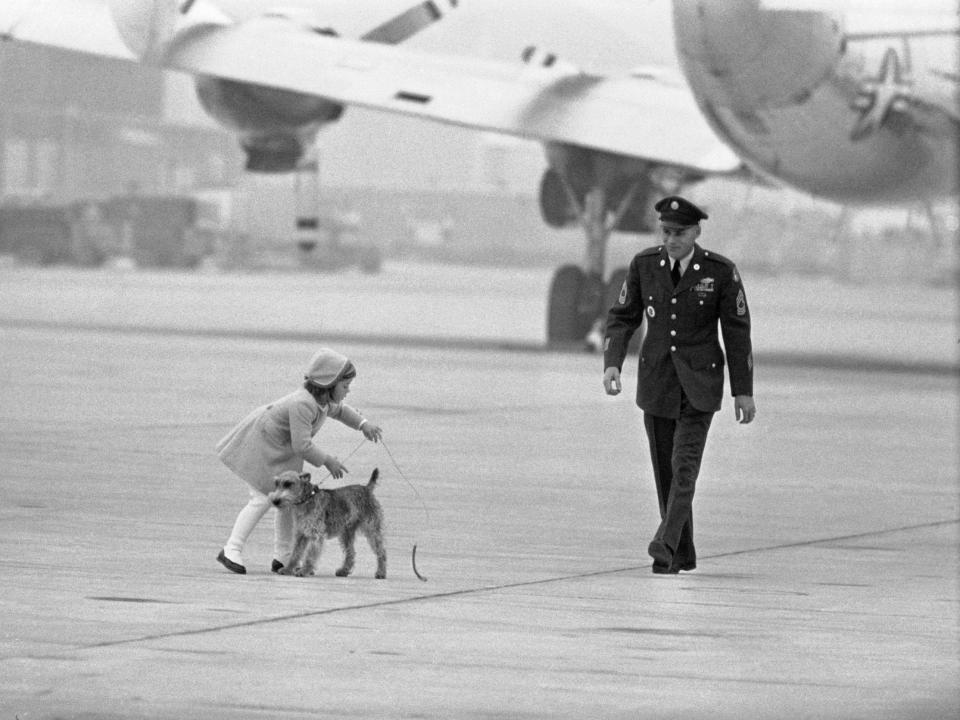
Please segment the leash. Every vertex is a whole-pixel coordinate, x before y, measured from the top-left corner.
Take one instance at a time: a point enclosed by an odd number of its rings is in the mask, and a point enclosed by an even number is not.
[[[432,530],[432,521],[428,507],[416,487],[406,476],[395,459],[392,452],[381,437],[380,442],[386,451],[389,458],[394,468],[407,485],[412,489],[419,502],[427,520],[428,527]],[[418,571],[416,561],[417,543],[414,542],[411,557],[412,569],[417,578],[426,583],[427,578]],[[351,457],[368,441],[364,437],[359,443],[344,459],[344,462]],[[326,474],[317,481],[318,485],[323,482],[333,474],[326,470]]]
[[[344,461],[347,460],[355,454],[363,445],[366,441],[365,437],[344,459]],[[322,483],[328,478],[332,476],[332,473],[328,469],[324,468],[326,470],[326,474],[315,482],[318,484]]]
[[[430,517],[429,510],[416,487],[406,476],[400,468],[388,446],[381,437],[380,441],[387,453],[396,471],[413,491],[420,503],[426,517],[429,528],[432,530],[432,521]],[[420,581],[427,582],[427,577],[418,572],[416,561],[417,543],[414,543],[412,549],[411,560],[413,572]]]
[[[416,487],[407,478],[397,463],[391,451],[381,437],[380,441],[387,453],[394,467],[402,478],[413,491],[421,505],[427,520],[428,525],[432,531],[432,522],[427,505],[426,505]]]

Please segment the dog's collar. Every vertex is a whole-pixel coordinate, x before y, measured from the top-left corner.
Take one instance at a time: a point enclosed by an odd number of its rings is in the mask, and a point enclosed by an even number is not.
[[[311,493],[301,500],[292,504],[297,505],[303,504],[312,499],[316,495],[320,492],[321,488],[315,485],[311,485]]]

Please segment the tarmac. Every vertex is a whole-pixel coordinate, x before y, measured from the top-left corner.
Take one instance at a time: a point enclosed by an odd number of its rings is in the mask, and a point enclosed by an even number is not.
[[[548,351],[542,337],[549,272],[388,264],[381,274],[235,273],[0,267],[0,489],[0,718],[810,718],[944,720],[960,716],[960,478],[956,292],[954,288],[847,286],[814,277],[745,278],[755,329],[757,422],[738,426],[729,400],[714,420],[696,497],[698,569],[672,576],[653,575],[645,549],[658,516],[640,414],[631,401],[636,359],[628,359],[620,398],[603,395],[599,356],[576,349]],[[344,459],[354,483],[380,467],[379,496],[387,514],[388,579],[373,580],[373,555],[360,543],[353,577],[335,578],[340,548],[329,542],[315,578],[271,575],[272,524],[267,516],[247,544],[245,577],[228,573],[214,561],[246,493],[217,459],[212,446],[247,411],[296,387],[305,361],[321,342],[340,348],[360,370],[349,401],[385,428],[384,444],[376,445],[332,421],[317,440]]]
[[[134,329],[167,333],[243,335],[247,337],[365,342],[478,349],[546,350],[547,299],[551,277],[550,269],[460,267],[407,262],[387,263],[380,274],[293,272],[222,273],[218,272],[175,273],[117,268],[92,270],[0,266],[0,324],[83,327],[102,330]],[[867,368],[955,374],[960,371],[960,301],[956,285],[854,284],[812,275],[756,276],[743,272],[751,312],[756,363],[782,365]],[[579,343],[567,349],[582,351]]]

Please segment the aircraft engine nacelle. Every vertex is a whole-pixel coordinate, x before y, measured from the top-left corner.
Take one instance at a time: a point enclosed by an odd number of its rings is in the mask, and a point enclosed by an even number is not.
[[[695,91],[715,104],[738,108],[745,112],[758,108],[779,106],[801,101],[834,72],[843,52],[842,29],[839,19],[822,11],[766,8],[764,0],[675,0],[674,5],[674,24],[678,53],[685,72]]]
[[[277,173],[292,171],[313,142],[320,127],[339,119],[344,110],[342,105],[317,97],[288,91],[213,77],[198,77],[196,81],[197,96],[206,112],[223,125],[238,132],[241,145],[247,154],[246,169],[254,172]]]

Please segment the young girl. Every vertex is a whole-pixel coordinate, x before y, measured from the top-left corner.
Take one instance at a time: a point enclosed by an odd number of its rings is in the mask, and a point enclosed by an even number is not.
[[[229,570],[241,574],[247,573],[242,557],[244,544],[256,525],[270,507],[267,494],[273,490],[273,477],[286,469],[301,472],[305,461],[317,467],[326,467],[334,478],[341,478],[348,470],[337,458],[324,452],[313,441],[313,437],[328,416],[354,429],[360,430],[368,440],[379,441],[383,430],[362,417],[359,412],[343,402],[357,371],[345,356],[323,347],[313,357],[307,369],[303,387],[267,405],[257,408],[245,418],[216,445],[220,460],[249,485],[249,501],[237,516],[231,535],[216,559]],[[290,508],[276,511],[273,572],[279,571],[288,560],[293,540],[293,520]]]

